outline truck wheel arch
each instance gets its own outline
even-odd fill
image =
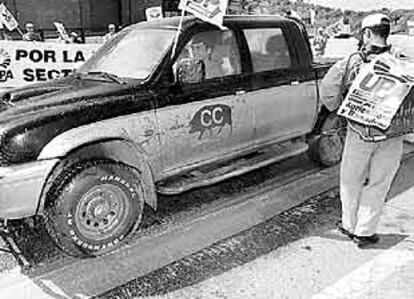
[[[75,163],[83,160],[104,159],[120,162],[132,167],[140,176],[144,184],[144,195],[145,203],[155,210],[157,209],[157,200],[152,170],[146,158],[143,150],[131,142],[124,139],[106,139],[102,140],[98,140],[85,144],[79,146],[73,149],[61,158],[61,160],[52,170],[44,184],[37,209],[36,214],[42,214],[46,202],[47,195],[56,178],[62,173],[63,169]]]

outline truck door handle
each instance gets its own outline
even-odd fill
[[[237,92],[236,90],[236,95],[240,96],[246,94],[246,91],[244,90],[238,90]]]
[[[293,81],[292,80],[291,85],[298,85],[301,83],[298,81]]]

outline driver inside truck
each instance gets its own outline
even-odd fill
[[[177,60],[178,64],[187,60],[194,60],[196,64],[203,64],[204,75],[202,80],[206,79],[223,77],[228,75],[237,74],[241,72],[240,58],[237,51],[236,41],[233,35],[230,31],[207,31],[198,33],[187,43]],[[177,64],[173,67],[175,72],[177,68]]]
[[[222,58],[218,56],[215,52],[217,43],[216,42],[218,33],[220,34],[220,32],[204,32],[199,34],[198,34],[191,40],[190,45],[189,52],[191,57],[195,59],[199,60],[203,62],[205,66],[205,77],[206,79],[218,77],[222,77],[225,73],[222,64]]]

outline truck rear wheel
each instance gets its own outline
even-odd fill
[[[314,161],[323,166],[332,166],[337,164],[341,161],[345,140],[347,123],[345,119],[338,116],[335,112],[331,112],[324,117],[320,123],[314,135],[309,139],[309,157]]]
[[[144,202],[143,194],[139,179],[132,169],[126,165],[109,161],[91,161],[84,163],[79,163],[69,168],[62,175],[64,179],[56,180],[57,184],[51,194],[52,198],[48,198],[48,204],[45,210],[47,231],[58,246],[67,253],[74,256],[97,256],[106,254],[120,247],[137,228],[141,220]]]

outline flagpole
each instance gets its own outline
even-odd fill
[[[19,33],[20,33],[23,38],[24,34],[18,26],[16,29]]]
[[[312,22],[314,23],[310,25],[313,25],[313,31],[314,31],[313,33],[316,38],[317,33],[317,29],[316,16],[316,10],[314,0],[311,0],[310,5],[311,3],[311,11],[312,9],[311,16],[311,24]],[[313,21],[312,18],[312,13],[313,15]]]
[[[182,9],[177,32],[175,36],[175,37],[172,50],[171,59],[175,54],[178,43],[179,37],[181,33],[183,24],[183,20],[185,12],[184,9]]]

